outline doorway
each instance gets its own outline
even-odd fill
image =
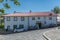
[[[17,25],[13,25],[13,29],[14,31],[17,27]]]
[[[41,28],[41,22],[37,22],[36,24],[39,29]]]
[[[10,31],[10,26],[8,24],[6,31]]]

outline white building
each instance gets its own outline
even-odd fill
[[[57,16],[57,21],[60,22],[60,13],[58,13]]]
[[[57,15],[53,13],[49,12],[29,12],[31,13],[27,12],[25,13],[17,13],[4,15],[5,20],[4,18],[5,25],[4,29],[13,30],[17,28],[20,29],[28,30],[29,28],[33,28],[38,27],[36,28],[46,27],[54,25],[54,26],[57,25]]]

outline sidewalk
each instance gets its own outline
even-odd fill
[[[44,35],[47,39],[54,40],[60,40],[60,29],[58,29],[54,30],[48,31],[44,33],[46,35]]]

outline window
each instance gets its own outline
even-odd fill
[[[32,17],[32,20],[35,20],[35,17]]]
[[[24,25],[19,25],[19,29],[20,29],[24,28]]]
[[[17,25],[13,25],[14,29],[17,28]]]
[[[40,17],[37,18],[40,19]]]
[[[17,21],[17,17],[14,17],[14,21]]]
[[[49,17],[49,20],[52,20],[52,17]]]
[[[7,17],[7,21],[10,21],[10,17]]]
[[[24,17],[21,17],[21,21],[24,21]]]

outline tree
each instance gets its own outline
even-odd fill
[[[54,7],[55,8],[51,11],[57,14],[58,13],[60,13],[60,8],[58,6]]]
[[[4,13],[5,11],[5,9],[10,9],[11,8],[9,4],[8,5],[8,1],[10,1],[14,3],[15,5],[19,6],[20,4],[21,3],[17,0],[0,0],[0,3],[2,3],[4,7],[5,8],[0,8],[0,14]],[[4,5],[3,3],[4,1]]]
[[[13,2],[16,6],[20,6],[20,2],[17,0],[0,0],[0,2],[3,6],[3,8],[0,8],[0,17],[1,19],[2,17],[1,16],[5,13],[5,9],[10,9],[11,7],[8,2],[9,1]],[[0,19],[1,25],[2,27],[2,20]]]

